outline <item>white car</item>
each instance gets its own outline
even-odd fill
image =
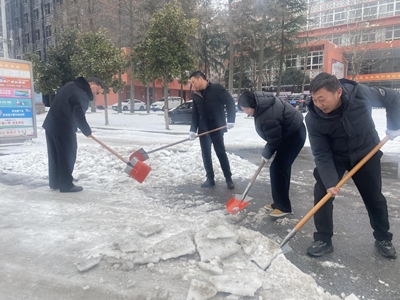
[[[137,110],[142,111],[146,110],[146,105],[143,101],[136,99],[134,101],[134,110]],[[130,111],[131,106],[130,105],[130,99],[128,99],[123,101],[122,101],[121,105],[122,109],[122,111]],[[117,103],[111,106],[114,111],[118,111],[118,103]]]
[[[182,102],[182,98],[180,97],[168,97],[168,109],[171,109],[179,106]],[[153,111],[165,110],[164,109],[164,98],[161,99],[155,102],[150,106]]]

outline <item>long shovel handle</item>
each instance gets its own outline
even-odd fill
[[[257,177],[261,171],[265,164],[265,162],[263,159],[260,165],[254,174],[247,186],[242,196],[241,202],[242,201],[243,201],[247,195],[251,187],[255,181]]]
[[[164,149],[175,145],[176,145],[190,140],[191,139],[187,138],[182,140],[163,146],[146,152],[148,154]],[[196,135],[196,137],[200,137],[208,134],[222,129],[226,127],[226,125],[225,125],[203,133]]]
[[[127,161],[120,155],[115,151],[99,140],[92,135],[88,136],[90,137],[98,143],[103,147],[113,154],[125,163],[129,165],[131,164]]]
[[[329,191],[305,216],[299,221],[295,227],[285,238],[279,247],[283,247],[308,220],[332,197],[332,195]],[[335,188],[339,188],[351,178],[370,158],[389,140],[389,136],[387,134],[372,150],[343,177],[335,187]]]

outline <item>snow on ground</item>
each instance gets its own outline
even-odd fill
[[[117,269],[143,274],[144,270],[153,270],[158,276],[146,278],[150,282],[173,277],[175,286],[160,288],[163,284],[155,282],[158,289],[141,288],[139,282],[131,282],[139,299],[238,299],[245,296],[252,297],[258,292],[258,299],[341,299],[320,288],[311,276],[303,273],[285,258],[276,243],[259,233],[233,225],[237,215],[229,215],[220,209],[216,209],[212,201],[203,201],[185,194],[186,199],[166,207],[161,195],[174,192],[173,187],[192,184],[198,185],[205,179],[198,140],[186,142],[151,154],[146,162],[152,169],[145,181],[141,184],[124,174],[125,164],[95,142],[79,133],[77,161],[73,175],[85,189],[81,194],[61,194],[43,187],[40,193],[26,193],[26,198],[17,201],[29,201],[39,223],[55,212],[52,202],[74,197],[80,197],[90,190],[96,197],[96,204],[61,203],[59,209],[65,213],[74,211],[83,216],[87,212],[100,215],[111,214],[122,224],[131,230],[118,232],[117,228],[112,228],[112,235],[116,237],[110,247],[109,240],[102,240],[111,230],[101,227],[98,233],[94,227],[88,236],[76,229],[80,233],[54,232],[45,241],[43,247],[48,243],[48,248],[57,241],[57,234],[67,234],[72,240],[75,236],[88,241],[87,248],[78,249],[81,259],[76,267],[81,272],[93,272],[91,276],[96,276],[96,270],[90,270],[93,266],[106,263]],[[143,114],[118,114],[108,110],[109,125],[105,126],[104,110],[87,114],[87,119],[93,130],[94,135],[127,159],[136,150],[143,148],[148,151],[187,138],[190,125],[170,125],[170,130],[166,130],[163,116],[157,113]],[[41,127],[45,114],[37,116],[38,138],[26,142],[22,145],[2,146],[0,152],[7,155],[0,156],[1,172],[29,176],[33,181],[47,183],[47,156],[44,132]],[[244,113],[238,113],[235,127],[225,135],[226,147],[263,148],[264,142],[255,132],[253,119],[245,117]],[[233,154],[228,154],[234,178],[250,179],[257,166]],[[373,115],[380,138],[385,135],[385,110],[375,109]],[[400,149],[400,139],[385,144],[383,151],[397,153]],[[217,158],[213,155],[217,181],[224,179]],[[122,204],[117,212],[103,208],[111,201],[116,201]],[[5,202],[1,209],[14,210],[13,202]],[[328,262],[325,267],[342,267]],[[190,210],[190,205],[196,205],[196,212]],[[358,299],[352,294],[345,299]],[[232,295],[223,298],[224,292]],[[52,201],[43,202],[48,196]],[[9,216],[1,221],[6,224]],[[186,256],[195,257],[188,260]]]

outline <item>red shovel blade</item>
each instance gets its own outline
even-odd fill
[[[241,200],[237,200],[237,199],[233,197],[226,203],[226,208],[229,213],[233,214],[237,213],[245,208],[250,202],[248,202]]]
[[[140,183],[142,183],[147,176],[150,171],[151,171],[151,167],[142,162],[143,161],[138,160],[137,162],[129,173],[129,175]]]
[[[139,161],[143,161],[142,162],[148,159],[149,157],[144,149],[140,148],[142,149],[137,150],[133,153],[130,155],[129,160],[130,162],[134,157],[137,158]]]

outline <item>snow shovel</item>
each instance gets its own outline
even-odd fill
[[[141,148],[130,155],[130,160],[132,160],[135,156],[139,161],[143,161],[142,162],[148,159],[150,157],[147,155],[160,150],[161,150],[190,140],[191,139],[188,138],[181,140],[152,150],[146,152],[143,148]],[[217,131],[222,129],[226,127],[226,125],[197,135],[195,136],[198,137]]]
[[[332,197],[332,193],[327,193],[304,217],[299,221],[295,227],[284,239],[280,244],[280,248],[282,248],[295,234],[328,200]],[[389,140],[389,136],[387,135],[355,166],[343,177],[335,187],[335,188],[339,188],[351,178],[370,158]]]
[[[226,203],[226,208],[229,213],[234,214],[244,209],[250,202],[249,201],[253,198],[249,197],[245,198],[250,189],[260,172],[264,166],[265,162],[263,159],[260,165],[251,179],[244,192],[243,195],[237,194]],[[246,200],[248,201],[243,201]]]
[[[90,137],[106,149],[116,156],[125,163],[127,164],[127,166],[124,171],[126,173],[136,180],[140,183],[142,183],[150,171],[151,167],[142,162],[135,158],[131,159],[130,161],[126,161],[124,158],[115,151],[96,138],[92,135],[88,136]]]

